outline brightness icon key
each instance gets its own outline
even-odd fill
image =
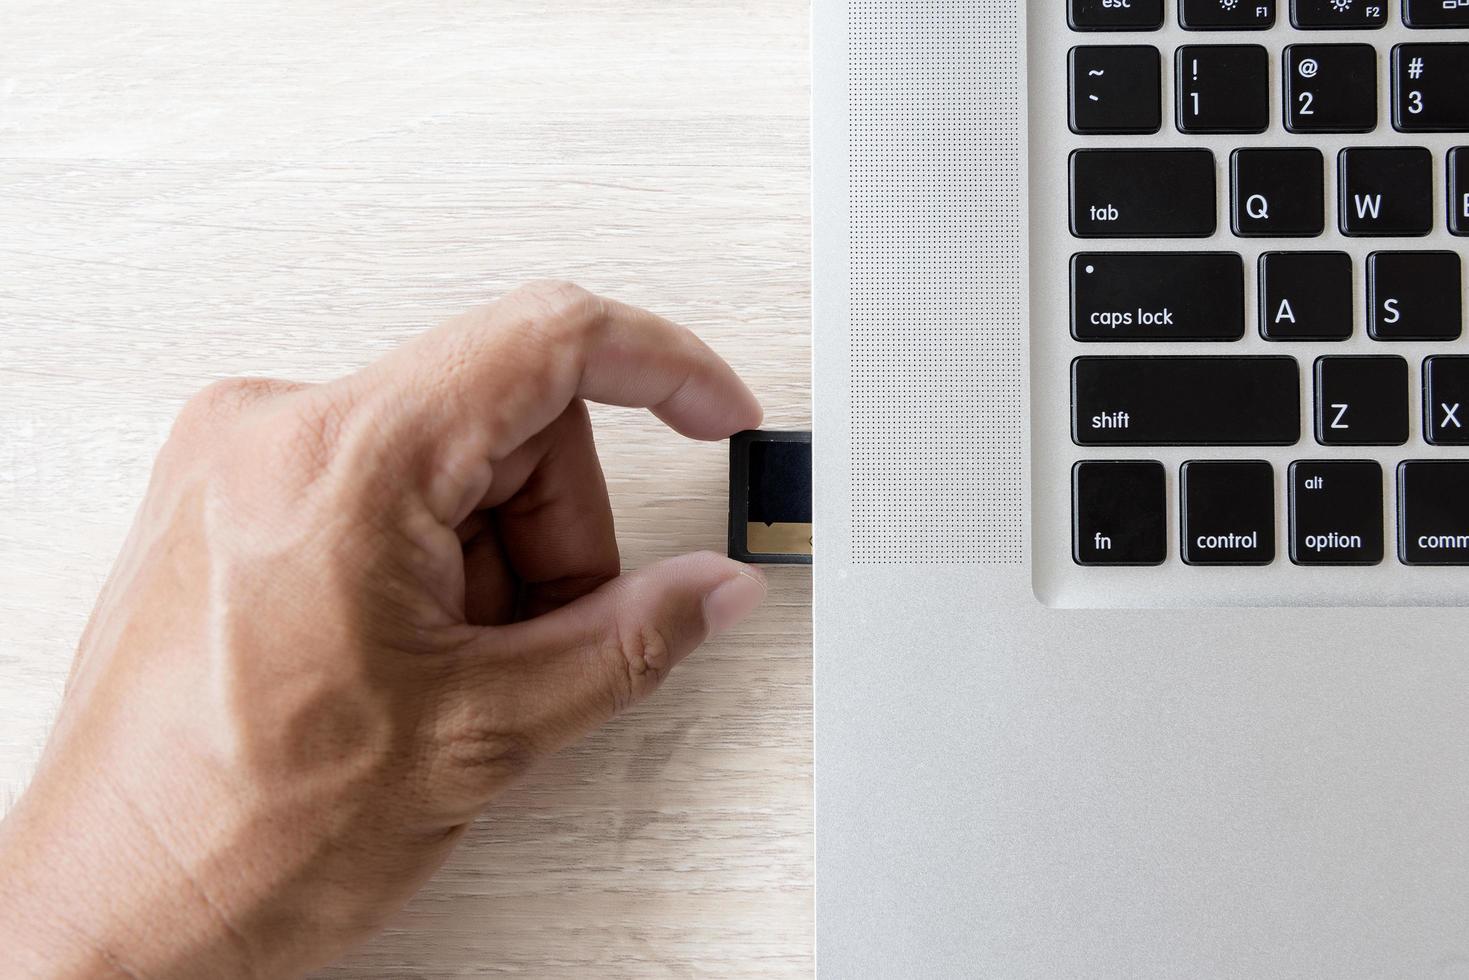
[[[1291,22],[1298,29],[1339,30],[1379,29],[1386,24],[1388,17],[1387,0],[1291,0]]]
[[[1264,30],[1273,27],[1276,21],[1276,0],[1181,0],[1179,7],[1179,21],[1182,28],[1193,31],[1228,30]]]

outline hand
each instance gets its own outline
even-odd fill
[[[0,829],[0,954],[12,969],[51,976],[222,977],[295,975],[330,961],[373,932],[431,875],[485,804],[528,767],[644,698],[695,646],[750,613],[765,595],[761,576],[716,554],[693,554],[621,576],[612,516],[583,399],[647,408],[689,438],[718,439],[760,423],[760,406],[728,366],[688,330],[565,284],[537,284],[446,324],[355,375],[323,386],[247,380],[211,386],[188,404],[162,451],[134,526],[82,638],[56,727],[33,783]]]

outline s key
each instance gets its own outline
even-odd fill
[[[1469,43],[1448,44],[1398,44],[1392,51],[1393,104],[1393,125],[1399,132],[1469,132],[1469,60]]]
[[[1208,149],[1152,150],[1098,150],[1075,150],[1070,157],[1070,221],[1072,234],[1078,238],[1209,237],[1217,229],[1215,155]]]
[[[1421,252],[1373,252],[1368,259],[1368,331],[1373,339],[1383,341],[1450,341],[1458,339],[1462,331],[1461,263],[1458,253],[1450,251],[1425,251]]]
[[[1285,90],[1285,126],[1292,133],[1340,133],[1369,132],[1376,128],[1378,119],[1376,49],[1366,44],[1300,44],[1287,47],[1284,54]]]
[[[1383,477],[1381,466],[1376,461],[1298,461],[1291,464],[1289,472],[1290,522],[1290,550],[1292,562],[1299,565],[1374,565],[1381,562],[1384,550]]]

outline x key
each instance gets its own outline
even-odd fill
[[[1469,445],[1469,356],[1453,356],[1441,355],[1426,358],[1423,365],[1424,407],[1424,431],[1428,442],[1435,445]]]

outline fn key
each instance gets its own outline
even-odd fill
[[[1161,463],[1153,461],[1086,461],[1075,464],[1073,472],[1073,558],[1078,565],[1159,565],[1165,560],[1167,548],[1165,469]]]

